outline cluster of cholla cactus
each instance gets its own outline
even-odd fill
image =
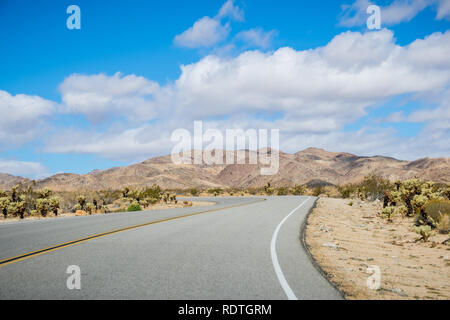
[[[163,192],[159,186],[155,185],[154,186],[141,189],[132,189],[127,187],[122,190],[122,195],[126,202],[132,204],[136,207],[141,206],[145,208],[162,200],[165,203],[177,203],[176,194],[168,192]]]
[[[47,188],[36,192],[30,187],[23,189],[21,185],[15,185],[9,192],[0,191],[0,211],[6,219],[8,215],[20,217],[22,220],[26,214],[31,215],[39,214],[43,216],[46,216],[48,212],[52,212],[56,216],[60,207],[60,200],[58,197],[54,196],[51,190]]]
[[[166,204],[168,203],[172,203],[173,201],[176,205],[177,201],[176,196],[175,194],[168,193],[170,192],[166,192],[162,195],[162,199]]]
[[[400,181],[395,182],[391,190],[387,190],[384,195],[383,202],[383,207],[382,214],[391,222],[395,215],[399,215],[409,217],[416,216],[416,226],[415,231],[420,234],[425,241],[427,240],[430,235],[431,230],[437,227],[439,217],[446,215],[450,215],[448,211],[448,187],[439,189],[431,182],[424,182],[418,179],[414,178],[402,182]],[[434,201],[443,202],[447,206],[440,206],[446,212],[440,212],[438,217],[431,215],[427,207]],[[421,228],[424,226],[429,226],[426,228]]]
[[[57,197],[53,196],[53,192],[50,189],[46,188],[45,189],[38,192],[38,197],[36,200],[36,208],[34,212],[41,215],[45,217],[49,212],[52,212],[56,217],[58,214],[58,210],[60,207],[60,199]]]

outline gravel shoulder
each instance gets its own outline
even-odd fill
[[[449,235],[436,234],[427,242],[415,242],[420,236],[412,231],[413,219],[397,217],[391,224],[377,215],[381,210],[381,204],[377,202],[371,203],[353,199],[319,198],[316,205],[308,219],[306,231],[306,243],[313,257],[322,269],[328,276],[329,280],[337,286],[347,299],[417,299],[450,300],[450,246],[441,244]],[[371,275],[367,273],[367,267],[375,265],[381,269],[381,290],[370,290],[367,285],[367,280]]]

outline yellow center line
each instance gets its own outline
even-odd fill
[[[37,250],[22,254],[12,257],[0,260],[0,268],[13,263],[21,261],[43,254],[47,253],[78,244],[91,240],[117,233],[134,229],[155,224],[179,219],[193,216],[206,213],[228,209],[252,204],[266,200],[267,199],[261,199],[253,201],[246,203],[233,205],[221,208],[211,209],[184,215],[153,221],[141,224],[135,225],[106,232],[82,238],[59,244],[55,245],[42,249]]]

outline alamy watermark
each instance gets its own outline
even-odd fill
[[[71,5],[67,7],[66,13],[71,15],[67,18],[66,23],[66,25],[69,30],[77,29],[81,29],[81,10],[79,6],[75,5]]]
[[[69,290],[77,289],[81,289],[81,270],[79,266],[75,265],[69,265],[66,271],[66,273],[71,275],[67,278],[66,285]]]
[[[377,290],[381,289],[381,272],[380,267],[375,265],[372,265],[367,268],[366,272],[372,275],[370,277],[369,276],[366,283],[368,288],[372,290]]]
[[[366,22],[367,23],[367,27],[370,31],[375,29],[377,30],[381,29],[381,10],[379,6],[375,5],[369,5],[366,11],[367,14],[370,14]]]
[[[244,131],[243,129],[225,129],[225,135],[218,129],[208,129],[203,131],[203,121],[195,121],[193,137],[189,130],[181,128],[174,130],[171,136],[171,141],[176,143],[171,152],[172,162],[176,164],[194,164],[199,165],[204,164],[208,165],[237,164],[258,164],[261,166],[260,171],[261,175],[273,175],[277,173],[279,168],[279,129],[270,129],[270,144],[269,141],[269,129],[248,129]]]

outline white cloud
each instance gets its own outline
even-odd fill
[[[6,173],[17,176],[26,177],[34,179],[40,179],[48,176],[49,172],[47,168],[41,164],[37,162],[30,162],[11,160],[0,159],[0,173]]]
[[[234,0],[228,0],[223,4],[218,13],[213,19],[208,16],[205,16],[194,23],[194,25],[180,34],[175,36],[174,41],[175,45],[182,47],[192,48],[207,48],[215,46],[225,40],[231,31],[230,22],[222,23],[225,18],[236,21],[244,21],[244,13],[242,9],[234,5]]]
[[[182,47],[193,48],[206,47],[210,47],[224,40],[228,36],[230,29],[229,24],[222,25],[222,23],[218,20],[205,16],[194,23],[194,25],[185,31],[181,34],[176,36],[174,40],[175,44]]]
[[[171,144],[170,139],[171,132],[167,126],[161,124],[153,126],[145,125],[135,126],[127,128],[112,128],[106,132],[96,132],[94,131],[82,132],[72,129],[61,130],[58,135],[53,135],[47,143],[45,150],[46,152],[59,153],[91,154],[101,155],[103,157],[120,161],[138,161],[143,160],[155,154],[162,154],[168,151]]]
[[[45,131],[46,125],[45,119],[53,113],[56,109],[56,103],[49,101],[37,96],[33,96],[22,94],[12,95],[5,91],[0,90],[0,145],[7,147],[14,145],[18,145],[30,141],[37,135]]]
[[[439,0],[439,4],[438,6],[436,19],[441,20],[441,19],[445,19],[449,20],[450,18],[450,0]]]
[[[151,120],[157,115],[158,107],[155,103],[155,99],[162,99],[163,92],[157,83],[135,75],[122,76],[119,72],[112,76],[108,76],[103,74],[93,75],[84,75],[74,74],[65,79],[59,88],[61,93],[65,111],[84,114],[92,122],[98,122],[108,120],[113,117],[125,117],[129,120],[135,122],[141,122]]]
[[[248,30],[240,32],[236,35],[236,39],[243,41],[248,45],[252,47],[262,48],[263,49],[271,48],[273,37],[278,33],[274,30],[266,32],[260,28],[256,28]]]
[[[234,1],[232,0],[227,0],[222,6],[217,16],[218,18],[222,18],[227,17],[233,20],[240,21],[244,21],[244,11],[240,8],[239,7],[234,5]]]
[[[447,20],[450,16],[450,0],[395,0],[386,6],[380,6],[381,10],[381,22],[383,26],[390,26],[404,22],[407,22],[414,18],[418,13],[429,7],[437,8],[437,12],[436,19],[440,20],[445,18]],[[365,12],[370,4],[376,4],[378,3],[367,0],[356,0],[352,5],[343,5],[341,15],[339,19],[339,25],[348,27],[361,26],[367,22],[368,14]]]
[[[328,45],[311,50],[297,51],[291,48],[281,48],[273,52],[248,51],[233,58],[222,58],[212,55],[206,57],[195,63],[181,67],[181,75],[174,83],[164,87],[153,86],[154,104],[158,110],[161,105],[166,112],[160,115],[157,124],[127,127],[104,133],[62,133],[49,144],[48,151],[68,153],[72,152],[100,154],[115,159],[150,156],[169,152],[172,145],[168,139],[172,130],[179,128],[189,128],[194,120],[201,119],[220,129],[237,127],[248,128],[277,128],[281,129],[282,149],[288,151],[296,151],[305,146],[317,146],[365,154],[385,154],[409,159],[426,155],[449,155],[448,141],[450,116],[445,101],[449,100],[445,94],[450,88],[450,60],[446,59],[450,54],[450,32],[436,33],[405,46],[396,45],[393,33],[389,29],[362,34],[358,32],[345,32],[332,39]],[[424,130],[414,138],[397,137],[394,129],[376,128],[366,128],[356,131],[344,131],[345,126],[353,123],[378,105],[398,95],[407,95],[421,99],[422,103],[437,107],[424,112],[418,111],[405,117],[405,121],[416,121],[425,123]],[[266,118],[258,118],[257,114],[267,114]],[[85,76],[83,83],[89,83],[89,76]],[[107,77],[100,83],[109,83]],[[142,79],[141,83],[152,83]],[[107,89],[95,89],[102,92]]]

